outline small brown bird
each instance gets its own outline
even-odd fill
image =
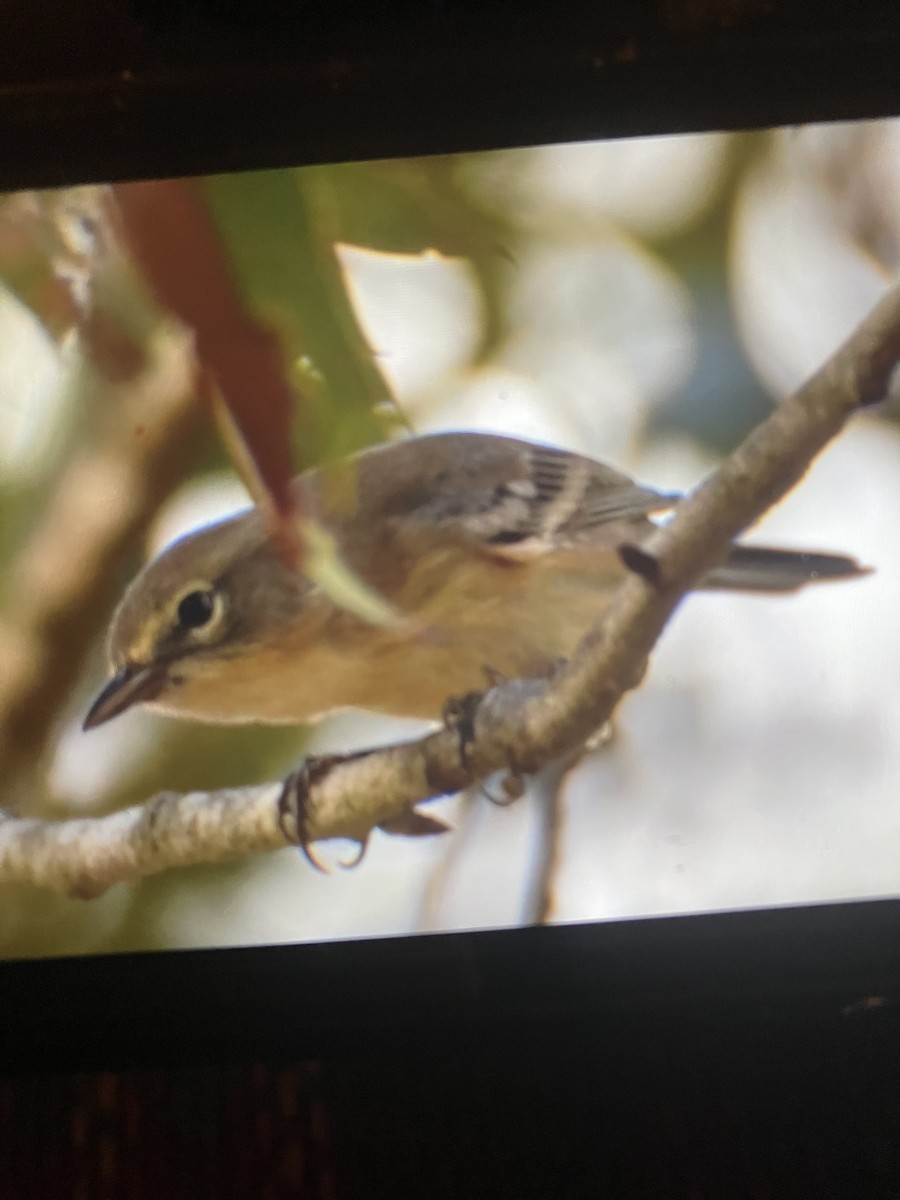
[[[346,610],[278,555],[262,513],[253,509],[187,535],[167,549],[135,578],[114,615],[108,644],[113,676],[88,712],[84,728],[95,727],[140,702],[178,716],[216,722],[302,723],[351,706],[401,716],[437,718],[447,698],[484,687],[485,666],[510,677],[543,674],[574,649],[626,572],[617,550],[623,542],[640,544],[655,528],[648,514],[671,508],[678,498],[641,486],[623,474],[586,457],[512,438],[470,432],[419,437],[367,450],[352,462],[353,471],[312,470],[295,480],[303,512],[314,515],[333,535],[346,563],[366,584],[414,619],[419,632],[369,623]],[[702,587],[790,593],[810,582],[860,576],[867,571],[847,556],[735,545],[724,563],[707,574]]]

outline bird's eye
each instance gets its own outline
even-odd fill
[[[181,599],[177,607],[177,617],[182,628],[189,629],[199,629],[206,625],[212,618],[216,608],[214,595],[210,591],[196,590],[188,593]]]

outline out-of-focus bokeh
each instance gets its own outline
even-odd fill
[[[295,303],[291,371],[336,450],[401,431],[476,427],[546,440],[608,460],[661,489],[688,488],[839,344],[895,278],[900,254],[900,121],[734,134],[666,137],[267,173],[251,188],[220,179],[209,184],[222,229],[242,238],[241,281],[260,316]],[[645,684],[622,704],[610,739],[556,788],[539,779],[520,802],[501,808],[477,793],[436,804],[455,830],[442,838],[411,840],[376,833],[360,868],[319,876],[294,849],[235,865],[171,872],[86,903],[14,887],[0,894],[0,955],[15,956],[352,937],[554,920],[571,921],[894,894],[900,890],[900,437],[892,411],[859,417],[752,537],[787,546],[848,552],[876,569],[870,578],[781,598],[693,595],[662,638]],[[103,634],[117,596],[143,560],[181,532],[247,503],[191,384],[189,336],[156,308],[105,219],[103,188],[0,198],[0,803],[52,818],[103,813],[166,789],[206,788],[275,778],[307,751],[349,749],[418,733],[423,727],[349,713],[312,730],[205,728],[134,711],[87,735],[79,722],[104,675]],[[346,848],[323,849],[337,864]]]

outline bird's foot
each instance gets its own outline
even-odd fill
[[[470,692],[461,697],[452,698],[444,705],[443,720],[446,727],[456,732],[459,739],[460,765],[466,773],[472,773],[471,748],[475,740],[475,725],[478,709],[485,694],[480,692]],[[526,786],[526,774],[510,758],[509,771],[500,776],[500,795],[493,791],[484,783],[479,783],[476,790],[496,807],[508,807],[524,794]],[[508,681],[508,676],[485,663],[482,670],[489,688],[501,686]]]
[[[300,767],[285,778],[278,802],[278,824],[286,841],[297,846],[311,865],[322,874],[329,874],[329,869],[312,850],[312,840],[309,835],[309,802],[311,790],[336,766],[351,759],[363,757],[370,752],[366,750],[348,754],[311,755],[304,760]],[[433,836],[447,832],[450,827],[438,818],[413,808],[377,824],[387,834],[411,837]],[[352,869],[362,862],[368,847],[369,839],[368,835],[358,839],[359,851],[352,859],[338,863],[343,869]]]
[[[481,795],[495,807],[504,808],[509,807],[524,795],[527,785],[527,779],[524,773],[511,764],[509,771],[500,775],[499,784],[500,795],[493,791],[484,783],[480,784],[478,789]]]
[[[471,774],[471,748],[475,741],[475,724],[477,713],[483,697],[483,693],[474,691],[459,697],[452,697],[445,702],[442,712],[442,721],[447,729],[456,733],[459,745],[459,758],[461,767],[467,774]]]
[[[330,873],[328,867],[317,857],[312,849],[312,840],[309,836],[309,802],[311,790],[336,766],[351,759],[362,757],[369,751],[362,751],[349,754],[308,755],[299,767],[285,778],[278,802],[278,821],[279,827],[287,842],[297,845],[309,863],[318,871],[324,874]],[[359,851],[353,859],[339,864],[342,868],[351,869],[361,863],[368,846],[368,836],[359,840]]]

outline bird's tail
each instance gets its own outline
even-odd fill
[[[709,572],[701,585],[704,589],[726,589],[769,592],[793,592],[810,583],[863,576],[871,573],[871,568],[862,566],[853,558],[842,555],[743,545],[735,545],[725,563]]]

